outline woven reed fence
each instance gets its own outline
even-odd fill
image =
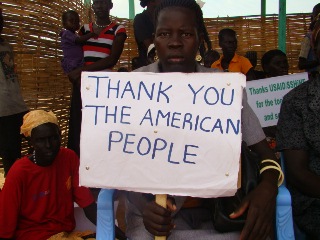
[[[18,73],[24,98],[30,109],[50,109],[57,114],[61,125],[64,147],[66,144],[67,138],[69,109],[71,86],[61,69],[60,62],[62,55],[60,44],[59,33],[61,29],[61,15],[65,10],[70,9],[78,11],[83,23],[88,22],[94,17],[89,7],[84,6],[81,0],[8,0],[2,2],[3,13],[5,21],[3,35],[14,47],[16,68]],[[257,50],[259,60],[264,52],[271,49],[277,48],[277,27],[278,23],[277,16],[269,16],[263,19],[257,16],[205,19],[209,34],[213,42],[213,47],[218,49],[217,34],[220,29],[227,27],[233,28],[238,34],[238,52],[243,55],[247,50]],[[297,72],[297,62],[301,40],[308,28],[309,14],[296,14],[287,16],[287,51],[291,73]],[[114,19],[126,27],[128,37],[126,41],[123,53],[118,64],[115,68],[122,67],[131,68],[131,59],[138,55],[133,32],[132,21],[127,19]],[[28,146],[24,142],[24,152]],[[116,0],[113,8],[117,7]]]
[[[213,47],[217,49],[221,54],[218,44],[218,32],[223,28],[231,28],[237,32],[238,38],[238,54],[244,55],[246,51],[253,50],[258,52],[258,60],[259,58],[257,69],[261,71],[260,60],[262,56],[266,51],[277,48],[278,44],[278,15],[272,15],[264,18],[257,16],[236,17],[230,18],[221,18],[205,19],[205,21],[209,35],[213,43]],[[300,50],[300,46],[303,36],[307,33],[310,21],[310,14],[291,14],[287,16],[287,37],[286,41],[287,47],[286,51],[290,68],[289,72],[294,73],[299,72],[297,67],[298,63],[298,58]]]

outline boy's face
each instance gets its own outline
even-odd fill
[[[274,56],[265,70],[269,77],[274,77],[279,76],[288,75],[289,66],[288,63],[287,57],[282,55],[276,55],[278,56]]]
[[[232,55],[236,52],[237,46],[237,40],[235,36],[230,34],[225,34],[224,37],[223,35],[219,41],[219,45],[222,49],[224,55]]]
[[[110,9],[112,9],[113,5],[112,1],[110,0],[93,0],[93,2],[92,7],[96,16],[101,18],[105,18],[107,13],[107,16],[109,16]]]
[[[67,19],[66,17],[65,25],[64,27],[69,30],[72,31],[77,31],[80,27],[80,20],[78,15],[74,14],[68,14]]]

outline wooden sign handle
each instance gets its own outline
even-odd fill
[[[161,206],[165,208],[168,206],[166,206],[167,198],[167,194],[156,194],[156,203]],[[166,240],[166,236],[155,236],[155,240]]]

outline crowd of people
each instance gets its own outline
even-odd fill
[[[0,35],[0,78],[2,85],[0,92],[0,112],[0,156],[3,162],[6,179],[3,187],[0,191],[0,239],[59,239],[54,237],[63,232],[66,240],[75,227],[73,201],[83,208],[86,216],[91,222],[96,223],[97,211],[96,200],[89,188],[79,186],[79,167],[82,108],[80,87],[82,71],[112,71],[121,56],[127,36],[125,27],[110,20],[110,12],[114,6],[112,0],[92,0],[92,8],[95,14],[95,20],[80,27],[80,18],[77,12],[69,10],[62,14],[63,29],[60,34],[63,53],[61,66],[72,85],[72,96],[69,123],[68,148],[61,147],[61,136],[58,120],[54,113],[41,110],[29,111],[21,95],[17,76],[14,71],[13,50],[10,44]],[[243,96],[241,116],[242,139],[259,158],[261,171],[259,184],[246,196],[229,217],[232,220],[246,214],[245,224],[242,230],[222,233],[216,230],[212,222],[212,216],[205,200],[200,198],[171,196],[167,199],[166,207],[159,206],[149,194],[126,192],[126,232],[124,233],[116,226],[117,239],[150,240],[157,236],[166,236],[171,239],[273,239],[276,198],[282,173],[279,160],[268,144],[267,138],[276,139],[277,144],[276,149],[284,154],[288,188],[292,195],[294,223],[311,239],[320,239],[320,193],[317,189],[320,177],[320,77],[318,72],[320,55],[320,3],[313,8],[310,29],[303,40],[299,57],[299,68],[309,72],[309,80],[292,90],[284,97],[277,126],[262,129],[258,119],[248,103],[245,90]],[[132,59],[132,69],[136,72],[152,72],[156,73],[175,72],[191,73],[206,72],[239,72],[245,75],[248,81],[287,75],[289,70],[288,59],[283,51],[276,49],[266,50],[261,59],[262,71],[256,70],[257,60],[257,52],[250,50],[243,56],[237,54],[237,34],[233,29],[225,28],[219,31],[218,37],[221,54],[213,48],[204,22],[202,10],[195,0],[140,0],[141,7],[146,8],[141,14],[137,14],[134,20],[134,33],[139,55]],[[21,133],[29,141],[31,149],[30,154],[21,158]],[[0,33],[4,24],[1,12],[0,17]],[[125,68],[118,68],[119,72],[129,71]]]

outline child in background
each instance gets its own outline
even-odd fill
[[[62,67],[65,73],[68,73],[77,68],[82,66],[84,62],[84,57],[83,53],[82,44],[86,42],[88,39],[93,38],[98,36],[93,32],[87,34],[80,37],[76,32],[80,27],[80,19],[78,13],[72,10],[67,10],[69,11],[64,12],[62,16],[62,22],[65,29],[61,31],[60,35],[61,39],[61,47],[63,51],[64,56],[61,62]]]

